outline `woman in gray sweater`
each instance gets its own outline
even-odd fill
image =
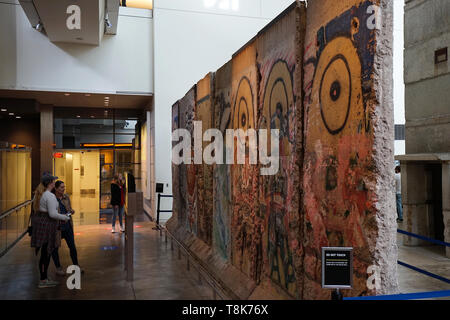
[[[38,287],[43,288],[56,286],[58,282],[48,279],[47,273],[51,255],[54,249],[60,246],[60,238],[59,221],[70,221],[70,215],[63,215],[58,213],[59,204],[55,196],[51,191],[54,187],[56,178],[48,173],[44,173],[40,184],[36,190],[33,201],[32,228],[31,246],[36,248],[36,256],[41,249],[41,254],[39,262],[40,281]]]

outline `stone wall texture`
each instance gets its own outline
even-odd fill
[[[225,136],[226,129],[279,129],[279,171],[273,176],[260,175],[261,164],[250,164],[247,152],[245,164],[189,164],[173,165],[174,214],[167,225],[169,231],[188,248],[235,299],[330,299],[330,290],[321,289],[321,247],[332,246],[354,248],[354,263],[353,290],[343,290],[345,297],[397,292],[395,208],[392,167],[393,159],[392,53],[392,0],[365,1],[357,0],[313,0],[306,6],[304,2],[296,2],[283,12],[235,54],[231,60],[214,73],[210,73],[173,106],[173,129],[186,128],[193,134],[193,121],[202,121],[203,129],[216,128]],[[373,29],[375,8],[379,8],[377,19],[382,18],[381,27]],[[378,270],[377,283],[370,283],[373,270]],[[210,142],[202,142],[204,150]]]

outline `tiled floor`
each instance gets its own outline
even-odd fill
[[[61,284],[54,288],[38,289],[37,259],[29,246],[30,240],[27,235],[16,247],[0,259],[0,299],[162,299],[191,299],[195,300],[212,299],[212,291],[203,280],[203,285],[198,284],[198,275],[192,266],[190,271],[186,271],[186,261],[183,256],[179,261],[177,250],[171,251],[170,240],[167,244],[157,231],[151,229],[155,224],[140,219],[135,225],[135,280],[130,283],[125,280],[126,274],[123,268],[123,254],[124,234],[111,234],[109,225],[78,226],[75,231],[80,263],[86,271],[82,277],[81,290],[69,291],[65,284],[65,278],[55,276],[52,262],[49,273],[52,278],[61,280]],[[437,246],[425,247],[406,247],[402,245],[402,237],[398,236],[399,260],[450,279],[450,259],[446,258],[443,248]],[[450,290],[450,285],[442,281],[434,279],[402,266],[398,266],[400,293],[407,293],[446,290]],[[60,253],[63,265],[68,266],[70,262],[67,246],[64,241]]]
[[[16,247],[0,259],[0,299],[123,299],[183,299],[212,299],[212,292],[210,288],[198,284],[195,275],[186,271],[186,264],[184,258],[178,260],[177,251],[171,251],[170,242],[166,244],[163,237],[159,237],[159,233],[151,228],[155,225],[150,222],[136,222],[135,227],[135,273],[134,282],[126,282],[126,273],[123,269],[123,254],[124,234],[111,234],[111,229],[109,225],[80,226],[75,228],[77,246],[80,264],[85,271],[81,281],[81,290],[68,290],[65,283],[65,277],[59,277],[54,274],[55,268],[52,261],[49,273],[51,278],[62,281],[60,285],[54,288],[37,289],[38,280],[37,261],[30,246],[30,240],[28,236],[22,239]],[[71,264],[67,247],[64,241],[60,250],[60,258],[64,266]],[[118,249],[110,250],[112,246]]]
[[[399,247],[398,256],[398,260],[421,269],[445,278],[450,280],[450,259],[445,256],[445,248],[441,246],[409,247],[403,245],[403,236],[399,235],[397,238]],[[404,266],[398,265],[399,287],[401,293],[427,292],[432,291],[450,290],[450,284],[444,282],[420,273]],[[450,300],[450,297],[440,299]]]

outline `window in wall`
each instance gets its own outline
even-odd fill
[[[121,0],[120,3],[121,6],[128,7],[139,8],[144,9],[148,9],[152,10],[153,8],[153,0]]]
[[[405,140],[405,125],[395,125],[395,140]]]

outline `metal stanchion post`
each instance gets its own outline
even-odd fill
[[[343,296],[339,289],[336,289],[336,290],[332,292],[331,297],[332,300],[340,301],[343,300]]]
[[[134,216],[129,214],[126,218],[126,259],[127,277],[127,281],[133,281],[134,275],[134,265],[133,267],[134,259],[134,250],[133,246],[134,242],[134,232],[133,228],[134,220]]]
[[[153,228],[153,230],[160,230],[159,224],[160,212],[160,203],[161,195],[162,194],[158,193],[157,204],[157,214],[156,227]]]

